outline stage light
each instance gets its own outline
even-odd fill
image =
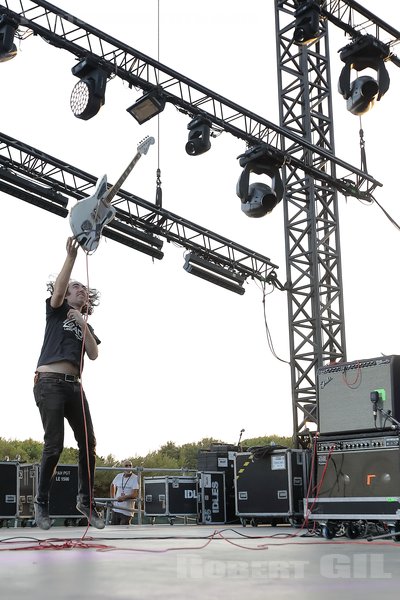
[[[161,260],[164,255],[161,249],[163,246],[163,241],[152,234],[135,228],[131,226],[121,222],[114,218],[103,230],[103,235],[120,243],[158,259]]]
[[[241,207],[242,211],[248,216],[253,218],[257,218],[267,215],[282,200],[284,191],[282,180],[279,171],[282,161],[272,154],[270,150],[263,146],[257,146],[251,148],[239,157],[240,166],[244,167],[237,184],[236,193],[242,202]],[[265,184],[260,182],[249,184],[250,172],[268,175],[271,179],[271,186]]]
[[[246,278],[240,273],[212,262],[198,255],[194,252],[191,252],[186,255],[183,268],[189,273],[242,296],[245,292],[243,285]]]
[[[68,215],[67,204],[69,200],[53,190],[42,188],[38,185],[33,185],[26,181],[24,183],[24,189],[13,184],[17,181],[12,181],[13,185],[1,180],[5,177],[3,172],[0,178],[0,191],[15,197],[40,208],[53,213],[64,218]],[[44,199],[49,197],[49,200]],[[12,180],[7,177],[10,181]]]
[[[202,117],[195,117],[188,125],[189,132],[188,137],[188,141],[186,144],[185,149],[188,154],[193,156],[202,154],[206,152],[211,148],[210,137],[210,122]]]
[[[320,24],[321,8],[319,4],[312,0],[306,0],[302,2],[295,12],[295,26],[293,38],[294,43],[298,45],[308,45],[316,41],[321,35],[319,26]]]
[[[363,76],[358,78],[352,83],[349,97],[346,104],[348,111],[355,115],[362,115],[371,109],[374,105],[379,92],[379,87],[376,80],[369,76]]]
[[[129,247],[139,251],[159,260],[160,260],[164,257],[164,253],[160,250],[150,245],[145,244],[138,241],[132,237],[132,233],[128,236],[111,229],[109,225],[104,228],[102,232],[103,236],[123,244]]]
[[[72,68],[72,73],[81,80],[73,88],[70,100],[71,109],[75,117],[84,120],[88,120],[97,114],[105,102],[105,92],[107,81],[107,72],[99,67],[95,61],[89,57],[87,57]]]
[[[372,36],[366,35],[353,42],[342,49],[340,55],[341,60],[345,63],[339,78],[338,87],[339,92],[347,102],[347,110],[355,115],[362,115],[372,108],[376,100],[379,101],[389,88],[390,84],[390,79],[384,63],[390,53],[388,47]],[[377,79],[367,75],[358,77],[351,83],[351,70],[361,71],[367,68],[371,68],[377,72]]]
[[[131,106],[127,110],[141,125],[163,111],[165,106],[165,99],[159,89],[156,88],[145,94]]]
[[[0,62],[5,62],[15,57],[17,53],[17,49],[14,43],[14,36],[17,29],[17,24],[4,14],[0,16]]]

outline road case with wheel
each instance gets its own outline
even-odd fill
[[[285,522],[301,522],[303,517],[303,500],[307,484],[308,462],[308,451],[266,446],[261,448],[252,449],[252,452],[237,453],[235,459],[235,490],[236,512],[244,526],[249,522],[253,525],[260,523],[268,523],[275,524]]]
[[[161,476],[159,477],[143,477],[144,491],[144,515],[151,518],[160,517],[167,517],[172,525],[176,517],[192,517],[197,519],[197,477],[181,476]]]

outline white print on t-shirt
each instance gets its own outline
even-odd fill
[[[63,328],[65,331],[69,331],[73,332],[78,340],[81,341],[83,338],[83,333],[81,327],[76,322],[74,319],[66,319],[63,323]]]

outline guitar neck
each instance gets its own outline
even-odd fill
[[[104,202],[109,205],[114,197],[116,195],[126,179],[140,158],[142,154],[138,151],[133,159],[117,181],[109,190],[103,201]]]

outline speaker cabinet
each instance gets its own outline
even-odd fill
[[[323,480],[318,494],[319,498],[352,497],[381,497],[390,498],[400,496],[400,452],[398,448],[358,452],[343,452],[333,453],[328,459],[326,454],[318,456],[317,482]],[[326,470],[323,476],[325,466]]]
[[[364,431],[385,430],[389,431],[391,427],[391,421],[378,410],[383,409],[386,413],[390,412],[396,420],[400,420],[400,356],[394,355],[371,359],[328,365],[319,369],[317,373],[318,399],[318,427],[320,434],[354,433]],[[376,422],[373,413],[373,405],[370,394],[376,390],[378,399]]]

